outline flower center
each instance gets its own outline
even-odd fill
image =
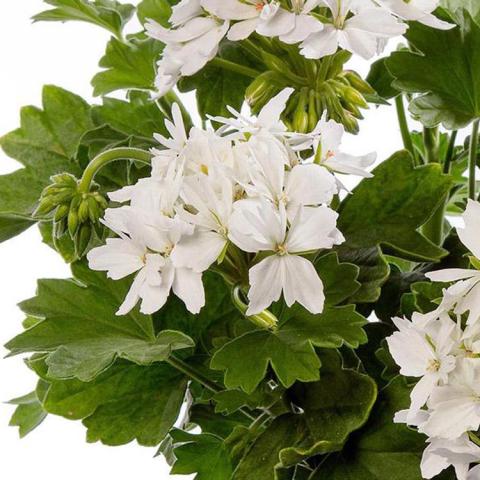
[[[427,371],[430,373],[434,373],[439,371],[441,364],[437,359],[430,359],[427,366]]]
[[[165,247],[162,253],[165,258],[168,258],[171,254],[173,250],[174,246],[170,244]]]
[[[201,164],[200,166],[200,170],[203,174],[208,175],[209,175],[209,169],[207,165],[205,164]]]
[[[280,256],[284,256],[288,254],[287,248],[285,244],[278,244],[276,247],[276,253]]]

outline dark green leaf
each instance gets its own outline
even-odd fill
[[[403,151],[396,154],[375,169],[373,178],[363,180],[348,198],[342,203],[339,221],[339,228],[346,237],[345,247],[352,249],[372,248],[379,244],[403,258],[421,261],[437,261],[449,253],[428,240],[418,230],[432,215],[451,187],[451,180],[449,176],[442,174],[441,165],[433,164],[415,168],[408,152]]]
[[[278,331],[256,330],[247,333],[233,340],[218,350],[212,358],[211,367],[216,370],[225,370],[225,385],[230,389],[240,388],[249,393],[253,392],[265,376],[269,365],[272,367],[281,383],[286,387],[290,387],[295,381],[311,382],[319,379],[320,362],[313,346],[328,348],[338,348],[344,344],[355,348],[367,340],[362,328],[365,324],[365,318],[355,312],[353,305],[344,307],[331,308],[319,315],[313,315],[305,311],[295,314],[279,327]]]
[[[347,263],[340,263],[338,259],[338,254],[333,252],[319,258],[315,262],[316,269],[323,283],[325,296],[327,305],[338,305],[354,295],[362,285],[357,280],[360,269],[355,265]]]
[[[13,405],[18,405],[10,421],[10,426],[15,426],[19,427],[19,434],[21,438],[23,438],[40,425],[46,417],[47,413],[38,399],[36,392],[31,392],[31,393],[22,397],[11,400],[9,403]]]
[[[348,442],[345,449],[339,454],[331,457],[319,467],[317,471],[310,479],[315,480],[343,480],[347,479],[364,480],[421,480],[420,463],[422,452],[426,446],[425,437],[403,425],[393,423],[393,416],[398,411],[409,407],[410,401],[410,390],[402,378],[397,378],[383,391],[377,404],[374,409],[366,426]],[[444,478],[455,478],[448,476]]]
[[[380,97],[387,100],[396,97],[400,92],[391,84],[394,82],[395,78],[391,75],[386,66],[386,58],[382,58],[372,64],[371,68],[366,80],[376,91]]]
[[[304,459],[316,455],[340,450],[351,433],[364,425],[376,400],[377,389],[375,382],[367,376],[341,368],[340,357],[335,351],[327,355],[322,355],[322,377],[320,382],[303,385],[298,383],[294,389],[292,401],[302,409],[302,414],[289,414],[277,418],[261,435],[236,469],[233,480],[248,480],[256,474],[263,480],[274,480],[276,468],[294,466]]]
[[[125,101],[117,99],[105,97],[102,105],[93,107],[92,111],[93,117],[97,125],[107,124],[112,128],[128,136],[134,136],[146,142],[152,147],[155,143],[152,135],[155,133],[167,134],[164,123],[166,119],[155,102],[150,99],[148,95],[138,92],[132,92],[129,97],[129,101]]]
[[[389,265],[378,246],[374,247],[357,249],[342,245],[339,249],[340,260],[354,264],[360,269],[358,279],[361,285],[359,289],[353,296],[348,299],[348,303],[372,303],[377,301],[380,295],[382,286],[388,278],[390,271]]]
[[[480,64],[480,28],[467,11],[458,11],[457,19],[459,27],[451,30],[441,30],[428,27],[418,22],[412,22],[406,36],[407,40],[420,52],[406,51],[394,52],[387,61],[387,67],[395,79],[394,86],[406,92],[422,94],[410,103],[410,111],[427,127],[433,127],[441,123],[448,129],[458,129],[466,126],[475,119],[480,118],[480,80],[477,74]]]
[[[32,18],[36,21],[58,21],[62,22],[69,21],[81,21],[91,23],[106,29],[116,36],[121,37],[121,33],[124,26],[132,16],[135,10],[135,6],[128,4],[122,4],[114,0],[96,0],[92,1],[84,0],[43,0],[48,4],[56,8],[39,13]]]
[[[41,280],[36,297],[21,304],[21,308],[28,315],[42,318],[42,321],[9,342],[6,347],[14,354],[29,352],[48,352],[49,375],[58,378],[77,378],[84,381],[89,381],[112,365],[116,358],[124,358],[142,365],[147,365],[157,361],[165,360],[173,350],[188,348],[194,345],[192,340],[181,332],[165,330],[155,335],[151,318],[133,311],[125,316],[116,316],[116,312],[129,287],[129,280],[118,282],[107,280],[104,274],[92,272],[82,264],[73,267],[77,282],[70,280]]]
[[[171,474],[183,475],[196,474],[194,480],[226,480],[230,479],[232,472],[232,466],[229,457],[228,452],[222,439],[214,435],[208,434],[199,434],[197,435],[177,430],[174,430],[171,434],[173,441],[179,445],[174,449],[174,453],[177,459],[171,471]]]
[[[128,89],[153,90],[154,86],[155,72],[155,64],[163,50],[163,44],[156,40],[145,37],[143,35],[132,35],[128,37],[128,43],[123,42],[115,38],[111,39],[107,46],[106,52],[100,61],[100,67],[106,70],[95,75],[92,81],[95,96],[104,95],[117,90]]]
[[[71,160],[75,155],[79,145],[80,139],[85,132],[93,127],[90,117],[90,107],[79,97],[58,87],[46,86],[43,90],[43,110],[33,107],[24,107],[21,112],[21,126],[22,127],[0,138],[0,145],[7,155],[21,163],[25,168],[0,177],[0,241],[6,240],[22,232],[34,223],[32,216],[43,188],[50,183],[50,177],[58,173],[69,172],[79,176],[79,170],[76,164]]]

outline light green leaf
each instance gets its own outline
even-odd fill
[[[162,25],[167,28],[170,27],[169,21],[172,11],[172,3],[168,0],[142,0],[137,7],[137,14],[139,21],[143,24],[149,19],[154,20]]]
[[[124,358],[142,365],[146,365],[167,359],[173,350],[189,348],[194,346],[193,340],[181,332],[171,331],[162,331],[158,335],[154,334],[152,319],[135,311],[125,316],[116,316],[116,312],[129,287],[130,280],[116,282],[106,279],[104,274],[92,272],[85,266],[81,264],[72,268],[77,281],[69,280],[40,280],[36,297],[21,304],[21,308],[27,315],[43,318],[43,321],[35,325],[9,342],[6,346],[13,354],[28,352],[49,352],[46,362],[49,368],[49,375],[58,378],[77,378],[84,381],[89,381],[112,365],[117,358]]]
[[[266,375],[268,366],[271,365],[281,383],[288,388],[296,381],[311,382],[319,379],[321,364],[313,346],[328,348],[337,348],[345,344],[354,348],[367,341],[363,328],[367,320],[356,312],[353,306],[344,307],[329,308],[319,315],[314,315],[304,311],[296,312],[274,332],[267,330],[254,330],[236,338],[219,349],[214,355],[211,362],[211,368],[215,370],[225,370],[225,385],[230,389],[240,388],[251,394]]]
[[[232,467],[228,452],[222,439],[216,436],[209,434],[193,434],[177,430],[175,430],[170,433],[174,442],[178,444],[174,450],[176,461],[171,471],[171,475],[183,475],[196,474],[194,480],[226,480],[231,478],[232,471]]]
[[[108,43],[105,54],[100,61],[100,67],[105,69],[94,76],[92,80],[92,84],[95,96],[104,95],[118,90],[129,89],[152,90],[154,87],[155,73],[155,64],[163,50],[163,44],[156,40],[146,37],[142,34],[137,35],[132,35],[128,37],[128,43],[123,42],[113,37]]]
[[[419,51],[406,51],[394,52],[387,61],[387,66],[390,72],[395,78],[394,86],[406,92],[422,94],[410,103],[410,110],[426,127],[433,127],[442,124],[448,129],[454,130],[465,127],[474,120],[480,117],[480,77],[474,73],[480,68],[480,27],[466,10],[458,11],[457,20],[459,27],[451,30],[434,29],[417,22],[412,23],[406,35],[407,39]]]
[[[260,436],[238,466],[232,480],[248,480],[256,475],[263,480],[273,480],[277,478],[279,468],[294,466],[304,459],[312,456],[341,450],[350,434],[364,425],[376,400],[377,390],[375,382],[369,377],[350,370],[342,370],[339,355],[333,352],[322,355],[322,379],[318,382],[304,385],[298,384],[294,387],[291,398],[292,402],[302,410],[302,414],[289,414],[276,418],[273,422]],[[260,457],[263,462],[257,462]]]
[[[163,440],[178,418],[185,396],[187,380],[166,364],[156,364],[146,368],[125,362],[117,362],[114,366],[91,382],[86,383],[78,380],[70,380],[64,381],[50,380],[51,384],[43,401],[44,408],[50,413],[74,420],[82,420],[87,429],[87,440],[91,442],[100,441],[105,444],[113,446],[126,444],[136,439],[141,446],[156,446]]]
[[[464,9],[468,11],[478,24],[480,17],[480,3],[476,0],[440,0],[440,5],[446,9],[451,13],[455,15],[455,14]]]
[[[135,6],[128,4],[122,4],[114,0],[43,0],[46,4],[56,7],[33,16],[33,21],[81,21],[97,25],[109,31],[118,37],[121,37],[121,33],[124,26],[130,19],[135,11]]]
[[[404,379],[397,377],[382,393],[377,404],[373,410],[368,423],[346,446],[340,454],[332,456],[317,469],[316,473],[312,475],[311,480],[343,480],[347,479],[364,480],[421,480],[420,463],[422,453],[426,446],[425,437],[404,425],[393,423],[393,417],[397,411],[407,408],[410,404],[410,390],[406,385]],[[438,478],[454,480],[455,476],[449,473],[444,476]]]
[[[7,134],[0,139],[0,146],[7,155],[21,163],[24,168],[0,177],[0,242],[8,239],[22,232],[34,223],[32,216],[43,188],[49,184],[51,176],[58,173],[69,172],[79,176],[80,170],[72,160],[76,153],[82,135],[93,126],[90,116],[90,107],[83,99],[58,87],[46,85],[43,90],[43,110],[31,106],[23,108],[21,112],[21,128]]]
[[[35,391],[22,397],[14,399],[8,402],[13,405],[18,405],[12,417],[9,425],[19,427],[20,438],[23,438],[40,425],[46,417],[47,413],[39,400]]]
[[[365,249],[381,245],[385,250],[390,251],[403,258],[419,261],[438,261],[449,253],[432,243],[417,230],[430,218],[446,195],[452,185],[450,177],[443,174],[440,164],[433,164],[415,168],[409,153],[401,150],[375,169],[373,178],[363,180],[341,206],[338,226],[347,239],[344,247],[351,249]]]

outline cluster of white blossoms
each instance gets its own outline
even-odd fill
[[[111,194],[111,200],[125,205],[106,210],[104,224],[117,236],[107,239],[106,245],[94,249],[88,254],[89,265],[93,270],[107,271],[109,277],[116,280],[135,274],[131,288],[118,314],[127,314],[141,299],[141,311],[150,315],[165,304],[171,290],[183,301],[190,312],[198,313],[206,301],[201,275],[212,266],[217,269],[248,268],[248,315],[258,314],[283,295],[288,306],[297,301],[313,313],[321,313],[324,305],[323,285],[311,261],[304,256],[341,243],[344,239],[336,227],[337,213],[328,206],[342,187],[334,172],[370,176],[365,169],[375,161],[374,153],[358,158],[341,152],[339,148],[344,126],[322,120],[311,134],[288,133],[279,118],[293,90],[285,89],[265,106],[256,119],[249,120],[231,108],[234,118],[214,118],[224,125],[216,131],[193,128],[187,133],[178,105],[173,107],[173,122],[165,121],[171,138],[155,135],[163,149],[153,149],[152,176]]]
[[[169,91],[177,82],[180,77],[192,75],[200,70],[217,55],[220,43],[225,37],[232,41],[246,40],[255,32],[263,37],[276,38],[287,44],[298,44],[302,55],[310,59],[318,59],[335,53],[339,47],[368,59],[381,52],[389,39],[404,34],[408,27],[404,21],[417,21],[435,28],[448,29],[454,26],[435,17],[432,13],[439,4],[438,0],[208,0],[183,0],[174,7],[170,20],[171,28],[166,28],[151,19],[146,23],[146,30],[150,36],[166,44],[162,58],[159,62],[156,83],[160,96]],[[326,8],[331,12],[328,18],[317,13],[318,6]]]
[[[421,378],[412,391],[410,409],[397,414],[395,421],[418,427],[419,431],[427,435],[429,444],[424,453],[421,467],[424,478],[431,479],[452,464],[459,480],[480,480],[480,465],[470,468],[472,464],[480,464],[480,442],[477,436],[480,429],[480,270],[450,269],[430,273],[426,276],[435,282],[455,282],[445,290],[438,308],[427,314],[414,314],[411,321],[398,318],[393,320],[399,330],[387,339],[392,356],[401,368],[400,373],[408,377]],[[460,239],[473,255],[472,264],[479,265],[480,253],[480,203],[470,200],[464,215],[465,227],[457,229]]]

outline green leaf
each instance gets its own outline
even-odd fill
[[[342,204],[338,226],[346,238],[345,248],[357,249],[370,248],[379,245],[403,258],[419,261],[438,261],[449,253],[430,241],[417,230],[432,216],[452,185],[450,177],[443,174],[439,164],[433,164],[415,168],[408,152],[400,151],[374,169],[374,178],[363,180]]]
[[[355,265],[347,263],[340,263],[336,252],[332,252],[319,258],[315,262],[315,267],[323,283],[324,287],[325,300],[327,305],[337,305],[343,302],[357,292],[361,286],[357,279],[359,275],[360,269]]]
[[[292,402],[302,410],[302,414],[289,414],[276,418],[273,422],[259,437],[238,466],[232,480],[248,480],[256,475],[263,480],[275,480],[275,472],[278,468],[294,466],[306,458],[316,455],[341,450],[350,434],[364,425],[376,400],[377,390],[375,382],[369,377],[350,370],[342,370],[339,354],[335,352],[322,355],[322,379],[318,382],[304,385],[297,384],[292,393]],[[260,457],[262,462],[257,462]]]
[[[251,78],[242,75],[209,65],[208,65],[198,73],[190,77],[186,77],[180,80],[178,87],[181,92],[187,92],[196,90],[196,95],[199,112],[203,119],[207,119],[207,115],[218,116],[231,116],[226,107],[231,106],[239,111],[244,101],[245,90],[251,82]],[[249,65],[247,60],[242,51],[241,47],[237,44],[225,41],[221,44],[218,56],[227,60],[240,64]]]
[[[395,79],[390,73],[386,66],[386,58],[382,58],[373,63],[366,80],[375,90],[380,97],[387,100],[395,97],[401,92],[392,85]]]
[[[367,341],[365,334],[362,328],[366,321],[360,314],[356,313],[353,306],[326,309],[321,315],[313,315],[305,311],[295,314],[279,327],[278,331],[254,330],[236,338],[219,349],[214,355],[211,362],[211,368],[215,370],[225,370],[225,385],[230,389],[240,388],[249,394],[254,391],[265,376],[269,365],[272,367],[282,385],[288,388],[296,381],[310,382],[318,380],[321,363],[315,351],[314,346],[326,348],[337,348],[345,344],[354,348]]]
[[[214,435],[208,434],[193,434],[174,429],[170,434],[177,445],[174,450],[176,461],[171,471],[171,475],[183,475],[196,474],[194,480],[226,480],[231,478],[232,471],[232,467],[228,452],[222,439]]]
[[[40,280],[36,297],[21,304],[22,310],[28,315],[44,319],[9,342],[6,346],[13,354],[28,352],[49,352],[46,362],[49,368],[49,375],[58,378],[77,378],[84,381],[89,381],[112,365],[117,358],[124,358],[142,365],[146,365],[167,359],[173,350],[194,347],[193,341],[183,333],[174,331],[163,331],[155,335],[151,317],[139,314],[135,310],[125,316],[116,316],[116,312],[129,287],[130,280],[116,282],[106,279],[104,274],[90,271],[86,266],[80,264],[73,267],[74,274],[77,280]]]
[[[141,446],[156,446],[163,440],[178,418],[185,396],[187,380],[166,364],[156,364],[148,367],[144,367],[125,362],[118,362],[114,366],[91,382],[86,383],[78,380],[57,381],[50,380],[51,384],[43,401],[44,408],[50,413],[74,420],[82,420],[87,429],[87,441],[92,442],[100,441],[104,444],[114,446],[126,444],[136,439]]]
[[[356,265],[359,269],[358,282],[360,283],[360,287],[354,295],[348,299],[348,303],[355,303],[359,304],[376,302],[380,296],[382,286],[388,278],[390,273],[390,268],[388,263],[382,253],[381,249],[377,246],[369,248],[350,248],[347,246],[341,246],[337,249],[341,260]]]
[[[69,172],[79,176],[79,168],[72,160],[78,148],[80,139],[85,132],[93,127],[90,117],[90,107],[83,99],[58,87],[46,85],[43,90],[43,110],[31,106],[23,108],[21,112],[21,128],[7,134],[0,139],[0,146],[7,155],[21,163],[24,168],[0,177],[0,243],[24,231],[35,222],[32,216],[43,188],[50,183],[50,177],[55,174]]]
[[[159,23],[166,28],[170,27],[169,20],[172,13],[172,6],[170,1],[166,0],[142,0],[137,7],[137,14],[139,21],[143,24],[149,19],[154,20]]]
[[[410,103],[410,110],[426,127],[433,127],[441,123],[449,130],[453,130],[465,127],[474,120],[480,117],[480,80],[476,73],[480,66],[480,26],[476,24],[467,10],[458,11],[457,20],[459,27],[451,30],[439,30],[428,27],[418,22],[413,22],[406,35],[407,39],[419,52],[409,51],[394,52],[387,61],[387,66],[390,72],[395,78],[394,86],[406,92],[422,94]]]
[[[91,23],[106,29],[118,37],[121,37],[121,33],[124,26],[130,19],[135,11],[135,6],[128,4],[122,4],[114,0],[96,0],[92,1],[84,0],[43,0],[48,4],[56,8],[39,13],[33,17],[33,21],[58,21],[62,22],[69,21],[81,21]]]
[[[129,89],[152,90],[154,87],[154,82],[156,73],[155,68],[155,64],[163,50],[163,44],[156,40],[146,37],[142,34],[137,35],[132,35],[128,37],[128,43],[123,42],[113,37],[107,45],[105,54],[100,61],[99,66],[105,70],[96,74],[92,80],[92,84],[95,96],[104,95],[118,90]]]
[[[127,101],[106,97],[102,99],[103,104],[92,108],[92,115],[97,125],[102,125],[107,124],[112,128],[128,136],[134,136],[138,140],[142,140],[152,147],[154,144],[153,133],[167,134],[164,123],[166,118],[155,102],[147,95],[140,92],[131,92]]]
[[[39,400],[35,391],[22,397],[14,399],[8,402],[13,405],[18,405],[10,421],[10,426],[15,426],[19,427],[19,432],[20,438],[23,438],[40,425],[46,417],[47,413]]]
[[[426,446],[425,437],[403,425],[393,423],[393,416],[398,411],[409,407],[410,401],[410,390],[406,385],[404,379],[397,377],[382,393],[378,402],[374,409],[366,426],[348,442],[345,449],[339,454],[331,457],[319,467],[316,472],[312,475],[311,480],[343,480],[347,479],[364,480],[421,480],[420,463],[422,453]],[[446,476],[451,479],[455,476]]]

